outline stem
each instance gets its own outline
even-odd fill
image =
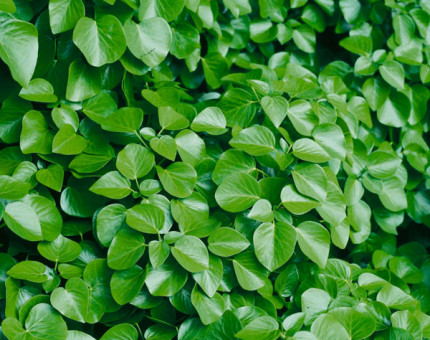
[[[138,323],[136,322],[135,324],[138,330],[138,332],[141,338],[144,339],[145,339]]]
[[[143,145],[147,148],[148,148],[148,146],[142,138],[137,131],[134,131],[134,133],[138,138]]]
[[[255,87],[251,87],[251,88],[255,95],[259,103],[260,99],[255,89],[253,88]]]
[[[158,136],[164,131],[164,127],[157,133],[157,137]]]
[[[259,168],[254,168],[253,171],[256,171],[260,173],[264,176],[267,177],[271,177],[269,175],[262,170],[258,169]]]

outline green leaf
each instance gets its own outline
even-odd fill
[[[275,138],[272,132],[268,128],[261,126],[254,126],[249,128],[248,128],[241,131],[233,137],[229,143],[235,148],[246,152],[251,155],[256,156],[260,156],[269,153],[274,150],[275,142]]]
[[[102,80],[100,70],[84,63],[80,58],[75,60],[71,63],[69,68],[67,85],[66,90],[66,99],[70,101],[75,102],[81,101],[92,97],[99,93],[102,88]]]
[[[294,42],[300,50],[301,50],[307,53],[315,53],[316,37],[315,32],[310,26],[306,25],[299,25],[293,32],[293,38]]]
[[[71,262],[79,256],[81,252],[81,246],[77,243],[65,237],[60,234],[56,239],[50,242],[45,241],[38,244],[37,248],[40,254],[44,257],[51,261],[56,262]]]
[[[287,262],[292,255],[294,251],[297,236],[294,227],[284,222],[263,223],[258,227],[253,236],[255,251],[255,253],[259,261],[271,272],[277,269]]]
[[[234,229],[224,227],[215,229],[209,236],[208,241],[208,249],[214,254],[220,256],[227,257],[235,255],[239,253],[248,248],[250,244],[246,237]]]
[[[122,132],[137,133],[139,130],[143,120],[143,112],[140,108],[128,107],[123,107],[109,115],[102,123],[102,128],[107,131],[116,132]]]
[[[395,127],[401,127],[405,125],[408,119],[410,114],[411,106],[410,102],[407,96],[400,92],[392,91],[386,98],[384,102],[379,104],[377,108],[377,117],[380,122],[385,125]]]
[[[178,112],[171,106],[163,106],[158,109],[159,122],[162,128],[166,130],[181,130],[189,126],[189,120],[185,116]]]
[[[404,88],[404,82],[405,74],[403,68],[401,64],[395,61],[391,60],[386,60],[379,68],[379,70],[382,77],[387,83],[395,87],[399,90],[405,89]]]
[[[85,10],[84,3],[80,0],[54,0],[49,2],[49,20],[51,29],[53,34],[58,34],[70,30],[74,28],[79,19],[85,15]]]
[[[277,128],[281,125],[285,118],[287,114],[288,105],[288,101],[284,97],[280,96],[276,96],[272,97],[266,96],[261,99],[261,105],[264,111],[269,118],[272,122],[275,127]]]
[[[118,304],[123,305],[132,301],[134,297],[138,294],[142,287],[145,281],[146,274],[146,270],[143,270],[139,265],[135,265],[130,268],[125,270],[117,271],[113,274],[110,284],[112,296],[113,298]]]
[[[32,110],[24,115],[22,122],[22,129],[20,139],[20,148],[24,154],[33,153],[50,154],[52,150],[53,133],[49,130],[48,125],[43,114],[38,111]]]
[[[236,125],[241,127],[245,127],[250,124],[250,123],[254,117],[256,111],[256,107],[253,96],[247,91],[239,88],[232,88],[225,93],[218,105],[224,114],[227,122],[227,126],[232,127]]]
[[[35,195],[29,195],[21,202],[14,202],[7,205],[4,214],[4,219],[7,226],[15,233],[19,236],[29,241],[38,241],[43,240],[52,241],[56,239],[61,232],[62,224],[62,219],[58,210],[52,202],[52,201],[44,197]]]
[[[190,130],[182,130],[177,136],[176,134],[175,140],[179,154],[181,158],[184,162],[188,163],[193,166],[196,166],[200,161],[206,157],[206,147],[204,142],[197,134]]]
[[[193,274],[193,278],[198,284],[201,288],[206,294],[207,296],[212,297],[214,296],[222,280],[223,276],[223,267],[221,259],[213,255],[209,254],[209,269],[199,272]]]
[[[0,44],[2,47],[0,50],[0,57],[9,67],[12,77],[23,87],[27,87],[34,73],[37,61],[39,48],[38,39],[38,32],[35,26],[31,23],[10,18],[7,20],[2,20],[0,24]]]
[[[64,124],[55,136],[52,142],[52,152],[65,155],[74,155],[79,154],[84,151],[87,146],[87,140],[83,137],[79,135],[75,134],[75,130],[73,126],[68,124]]]
[[[46,80],[41,78],[37,78],[30,81],[27,87],[24,88],[20,91],[19,96],[24,99],[30,101],[46,103],[55,103],[58,99],[54,93],[54,89],[50,82]]]
[[[99,339],[102,340],[115,340],[119,339],[124,340],[137,340],[138,338],[138,333],[136,329],[130,324],[126,323],[122,323],[114,326],[105,332],[103,336]]]
[[[327,178],[325,173],[323,169],[319,166],[315,164],[302,163],[296,167],[292,173],[294,183],[298,191],[302,194],[310,197],[316,200],[323,201],[327,196]]]
[[[24,182],[13,177],[5,175],[0,175],[0,198],[5,199],[9,199],[13,200],[22,198],[27,195],[30,189],[30,183]]]
[[[402,310],[413,309],[417,305],[417,301],[412,297],[399,288],[390,284],[386,284],[379,292],[375,300],[384,303],[388,307],[393,309]]]
[[[225,178],[215,192],[215,199],[222,209],[231,212],[241,212],[252,206],[254,203],[260,199],[261,191],[259,184],[254,177],[244,173],[240,173],[238,174],[229,176]]]
[[[109,247],[107,254],[107,262],[109,267],[116,270],[122,270],[127,269],[133,266],[140,259],[144,252],[146,247],[145,240],[142,234],[129,228],[121,228],[118,232],[113,239]]]
[[[300,223],[296,228],[298,244],[303,253],[322,268],[324,268],[326,264],[328,257],[330,246],[330,235],[328,231],[320,224],[315,222],[309,221]]]
[[[374,177],[379,179],[383,179],[391,177],[397,170],[401,163],[401,159],[392,153],[387,152],[378,150],[370,154],[367,160],[367,167],[370,174]]]
[[[123,29],[119,20],[114,15],[104,15],[96,20],[86,17],[79,19],[73,31],[73,42],[80,50],[84,55],[89,64],[96,67],[102,66],[106,64],[115,62],[122,56],[126,49],[126,41]]]
[[[331,157],[343,160],[346,155],[346,145],[345,138],[343,132],[340,127],[334,124],[330,123],[320,124],[313,130],[312,135],[315,140]]]
[[[362,339],[370,337],[374,332],[376,328],[376,324],[374,319],[368,313],[361,312],[349,307],[340,307],[334,309],[330,311],[329,315],[331,315],[345,328],[348,333],[348,339]]]
[[[66,340],[68,336],[66,323],[58,312],[47,303],[40,303],[33,307],[30,311],[25,321],[25,330],[23,326],[17,319],[9,317],[2,322],[2,331],[7,338],[14,339],[44,339],[53,338],[61,340]]]
[[[165,135],[158,138],[154,138],[150,140],[150,146],[155,152],[164,157],[172,161],[174,161],[176,157],[177,150],[177,146],[175,140],[175,139],[170,136],[166,135]]]
[[[213,297],[209,297],[196,285],[195,285],[191,294],[191,300],[193,305],[196,309],[199,316],[203,324],[207,325],[212,323],[218,320],[223,314],[225,309],[225,305],[224,300],[220,294],[216,293]]]
[[[140,178],[144,176],[151,170],[154,165],[154,155],[146,148],[137,144],[128,144],[125,148],[118,153],[116,162],[116,166],[119,171],[126,177],[130,180]]]
[[[125,36],[127,41],[127,45],[133,55],[137,58],[141,60],[150,67],[155,67],[161,63],[165,59],[169,52],[172,41],[172,33],[169,25],[163,18],[157,17],[146,19],[137,24],[131,20],[126,21],[124,25]]]
[[[23,261],[16,264],[8,271],[8,275],[13,278],[38,283],[42,283],[48,280],[47,269],[45,265],[40,262],[34,261]]]
[[[247,324],[242,330],[235,334],[235,337],[245,340],[249,340],[257,338],[264,340],[274,340],[278,338],[280,334],[278,322],[270,316],[261,316],[256,318]]]
[[[170,22],[177,18],[182,11],[185,4],[185,0],[179,0],[172,3],[167,0],[150,0],[141,4],[139,8],[139,19],[141,20],[150,18],[155,17],[160,17],[164,18],[168,22]]]
[[[212,88],[215,89],[219,88],[222,83],[220,79],[228,73],[228,66],[226,61],[223,56],[219,53],[210,53],[201,59],[204,73],[207,84]]]
[[[160,180],[164,188],[167,192],[173,196],[180,198],[185,198],[191,195],[194,189],[197,179],[197,174],[194,168],[190,165],[186,163],[182,162],[176,162],[171,164],[166,168],[164,169],[159,166],[156,167],[157,173]]]
[[[339,42],[340,46],[353,53],[356,54],[367,56],[372,52],[372,48],[373,48],[372,40],[368,37],[361,35],[355,35],[343,39]]]
[[[123,198],[127,196],[131,193],[130,183],[128,179],[124,177],[117,171],[112,171],[107,173],[100,178],[91,186],[89,190],[98,195],[101,195],[113,199],[119,199]]]
[[[268,200],[264,199],[261,199],[255,203],[248,215],[248,219],[249,218],[262,222],[269,222],[273,221],[274,215],[271,204]]]
[[[207,107],[196,116],[193,121],[191,125],[191,130],[198,132],[206,132],[211,135],[218,135],[222,134],[226,132],[226,119],[222,112],[219,108],[215,107]]]
[[[256,169],[256,164],[254,158],[239,150],[229,149],[222,154],[219,158],[213,171],[212,176],[213,181],[218,185],[226,178],[230,175],[241,173],[248,173]]]
[[[112,204],[102,208],[97,215],[95,224],[97,237],[102,245],[108,247],[116,234],[125,223],[126,215],[126,208],[119,204]]]
[[[126,211],[126,221],[129,226],[138,231],[146,233],[154,234],[158,234],[163,227],[165,220],[164,213],[162,209],[152,204],[145,204],[136,205]]]
[[[311,198],[304,196],[297,192],[293,185],[287,185],[282,189],[281,194],[281,199],[282,203],[286,209],[292,213],[297,215],[301,215],[306,213],[311,210],[319,206],[319,202]]]
[[[73,278],[68,280],[64,288],[56,288],[52,293],[50,299],[52,306],[56,309],[63,315],[73,320],[85,323],[87,316],[89,293],[88,287],[82,279],[78,278]]]
[[[295,141],[293,145],[293,154],[298,158],[305,161],[317,163],[322,163],[326,162],[330,159],[330,155],[318,144],[312,140],[308,138],[302,138]]]
[[[157,268],[162,265],[169,255],[170,253],[170,248],[166,242],[162,241],[156,241],[154,240],[149,243],[148,247],[149,255],[149,259],[153,268]]]
[[[149,265],[147,276],[145,282],[145,283],[150,293],[154,296],[172,296],[176,294],[180,290],[181,290],[186,283],[188,278],[188,273],[181,268],[176,262],[168,258],[161,266],[156,269]]]
[[[244,289],[249,291],[253,291],[262,288],[265,284],[265,280],[269,273],[258,261],[253,252],[244,252],[235,256],[233,260],[233,265],[235,274],[240,286]]]
[[[340,320],[329,314],[322,314],[313,322],[311,328],[311,332],[315,335],[317,339],[331,338],[335,338],[340,340],[345,339],[343,340],[352,339],[348,334],[344,327],[339,322]]]
[[[301,308],[306,315],[305,320],[305,324],[308,324],[312,322],[321,314],[327,310],[329,305],[332,300],[329,294],[325,291],[321,289],[315,288],[309,288],[302,294],[301,301]]]
[[[60,192],[62,188],[64,176],[64,172],[63,167],[57,164],[51,164],[45,169],[41,169],[37,171],[36,176],[37,181],[45,186],[54,190]]]
[[[202,241],[198,237],[185,235],[180,238],[171,249],[172,254],[182,267],[184,267],[187,271],[195,273],[196,272],[200,272],[209,268],[209,255],[206,247]]]

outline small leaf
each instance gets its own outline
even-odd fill
[[[130,188],[130,184],[129,180],[124,177],[117,171],[112,171],[107,173],[100,178],[88,189],[96,194],[104,196],[113,199],[119,199],[123,198],[127,196],[131,193],[132,189]]]

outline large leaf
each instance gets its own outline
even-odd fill
[[[75,44],[81,51],[90,65],[98,67],[109,63],[113,63],[121,57],[125,51],[126,47],[126,41],[121,23],[114,15],[104,15],[96,20],[86,17],[81,18],[77,23],[73,32],[73,41]]]

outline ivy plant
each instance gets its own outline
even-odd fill
[[[295,339],[299,340],[430,339],[430,143],[428,102],[430,98],[430,0],[0,0],[0,339],[65,340],[170,340]]]

